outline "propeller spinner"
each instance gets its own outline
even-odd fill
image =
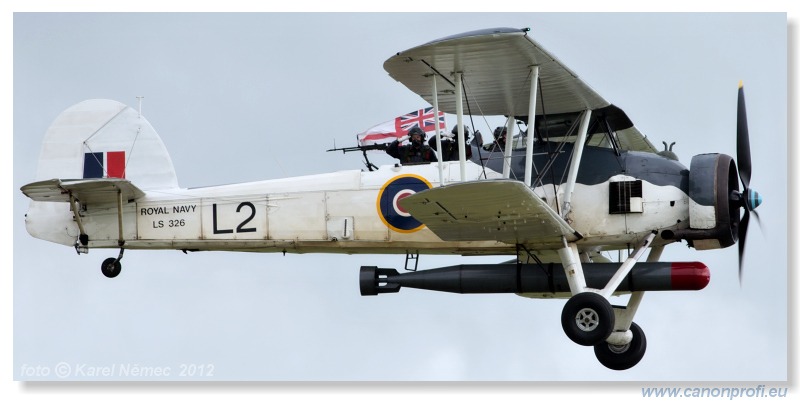
[[[739,278],[741,283],[742,271],[742,264],[746,239],[746,237],[751,211],[758,221],[758,214],[754,211],[763,201],[761,195],[750,187],[750,181],[752,168],[745,102],[744,95],[743,84],[740,80],[738,92],[737,119],[737,159],[738,173],[744,189],[741,192],[735,191],[731,193],[731,203],[732,207],[740,207],[744,209],[744,213],[739,223],[738,234],[739,243],[738,247],[739,251]]]

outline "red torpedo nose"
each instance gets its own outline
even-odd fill
[[[706,265],[700,262],[673,262],[671,265],[671,280],[672,290],[700,290],[706,287],[710,280],[710,271]]]

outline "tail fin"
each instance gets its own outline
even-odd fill
[[[160,138],[150,124],[135,110],[119,102],[108,100],[87,100],[72,106],[59,115],[46,132],[39,159],[36,182],[23,187],[23,193],[28,186],[31,192],[57,193],[63,180],[102,178],[123,178],[133,183],[132,189],[152,190],[177,188],[178,184],[171,160]],[[46,201],[31,200],[26,218],[26,229],[34,237],[65,245],[74,245],[83,233],[71,210],[70,203],[63,203],[66,199],[56,197]],[[95,240],[113,240],[117,234],[110,235],[96,230],[96,224],[85,223]],[[128,225],[127,237],[135,236],[135,226]],[[33,199],[39,199],[34,195],[28,194]],[[97,182],[108,183],[108,179]]]
[[[84,101],[72,106],[60,114],[47,130],[39,160],[36,180],[98,178],[126,178],[142,190],[176,188],[178,184],[172,162],[162,141],[149,122],[134,109],[116,101],[96,99]]]

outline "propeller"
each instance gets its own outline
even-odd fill
[[[737,164],[739,177],[743,186],[742,192],[734,191],[731,197],[731,201],[735,206],[744,208],[744,213],[740,221],[738,230],[739,270],[739,278],[740,284],[742,277],[742,263],[744,255],[747,231],[751,212],[755,216],[760,226],[760,220],[755,210],[763,201],[761,196],[754,190],[750,188],[750,181],[752,169],[748,129],[743,84],[740,80],[738,92],[737,119]]]

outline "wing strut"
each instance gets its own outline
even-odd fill
[[[439,114],[438,103],[438,98],[437,85],[436,81],[437,75],[435,74],[431,74],[432,82],[433,104],[435,120],[436,134],[436,144],[437,148],[436,150],[438,165],[439,182],[439,186],[444,186],[443,166],[441,137],[440,132],[438,118]]]
[[[460,174],[460,180],[465,183],[466,179],[466,160],[465,137],[463,126],[463,95],[462,80],[463,72],[459,71],[455,72],[456,78],[455,89],[458,135],[459,158]]]
[[[511,166],[512,154],[514,146],[513,143],[515,124],[515,117],[511,114],[509,114],[506,124],[507,125],[506,130],[507,131],[506,138],[506,142],[504,147],[503,168],[503,178],[510,178]]]
[[[531,129],[535,128],[536,104],[536,95],[538,91],[539,71],[539,66],[537,65],[531,67],[531,74],[532,72],[528,119],[529,123],[526,144],[525,171],[524,181],[528,186],[532,186],[533,150],[534,130]]]
[[[577,135],[578,136],[573,150],[573,154],[570,165],[565,189],[562,213],[562,217],[566,218],[571,209],[571,197],[576,183],[578,170],[581,162],[583,149],[587,138],[587,134],[591,115],[591,110],[588,109],[584,111]]]

